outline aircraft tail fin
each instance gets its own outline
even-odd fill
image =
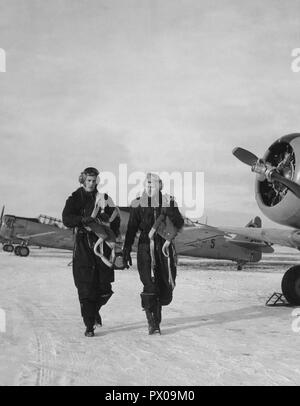
[[[265,242],[256,241],[250,238],[251,237],[241,236],[237,235],[234,239],[231,240],[231,242],[244,248],[246,248],[253,251],[253,257],[251,262],[257,262],[261,259],[262,255],[262,253],[270,253],[274,252],[274,250],[270,245],[263,243]],[[256,216],[256,217],[248,222],[245,227],[261,228],[262,226],[262,222],[260,217]]]
[[[256,216],[255,218],[250,220],[246,225],[245,227],[261,228],[262,226],[262,222],[260,217]]]
[[[260,217],[256,216],[248,222],[245,226],[247,228],[261,228],[262,226],[262,222]],[[253,241],[255,240],[251,240],[249,237],[238,235],[237,235],[231,240],[233,241],[237,241],[242,242],[242,241],[246,242]]]

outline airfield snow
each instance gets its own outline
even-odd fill
[[[29,257],[23,258],[0,251],[0,308],[5,311],[5,331],[0,330],[0,385],[188,385],[300,385],[300,333],[292,330],[293,316],[291,307],[265,307],[265,301],[275,291],[280,291],[280,283],[283,273],[288,267],[284,262],[300,261],[293,251],[269,257],[256,266],[247,267],[242,271],[236,271],[234,264],[206,260],[180,259],[173,304],[163,309],[162,335],[148,336],[145,315],[140,306],[141,285],[135,265],[131,270],[116,271],[116,280],[113,285],[114,295],[102,311],[103,327],[97,329],[95,338],[85,338],[76,291],[73,283],[70,252],[47,249],[41,250],[33,249]]]

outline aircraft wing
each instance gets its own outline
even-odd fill
[[[202,226],[196,226],[184,228],[182,232],[180,232],[177,238],[179,238],[182,243],[189,246],[190,247],[197,246],[199,242],[203,242],[207,240],[209,240],[213,238],[224,237],[225,233],[225,232],[215,227],[204,225],[200,225]]]
[[[225,234],[227,238],[233,238],[236,236],[241,236],[246,237],[252,240],[263,242],[269,244],[273,244],[300,249],[300,230],[296,229],[276,229],[262,228],[224,227],[219,227]]]
[[[26,235],[17,234],[16,237],[19,239],[25,240],[29,240],[36,237],[39,237],[47,235],[53,234],[57,233],[54,231],[50,231],[52,232],[47,232],[34,234]]]

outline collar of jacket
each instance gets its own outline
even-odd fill
[[[90,192],[86,191],[84,187],[82,186],[80,189],[82,194],[85,196],[89,196],[96,197],[97,193],[98,193],[98,189],[96,188],[92,191]]]

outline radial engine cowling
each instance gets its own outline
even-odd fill
[[[266,179],[261,177],[261,175],[257,175],[256,182],[256,200],[259,207],[266,216],[273,221],[283,225],[300,228],[300,200],[289,190],[283,185],[278,182],[270,182]],[[278,172],[283,176],[299,184],[300,184],[300,133],[285,135],[279,139],[270,146],[263,158],[265,162],[271,164],[271,166],[276,167]]]

